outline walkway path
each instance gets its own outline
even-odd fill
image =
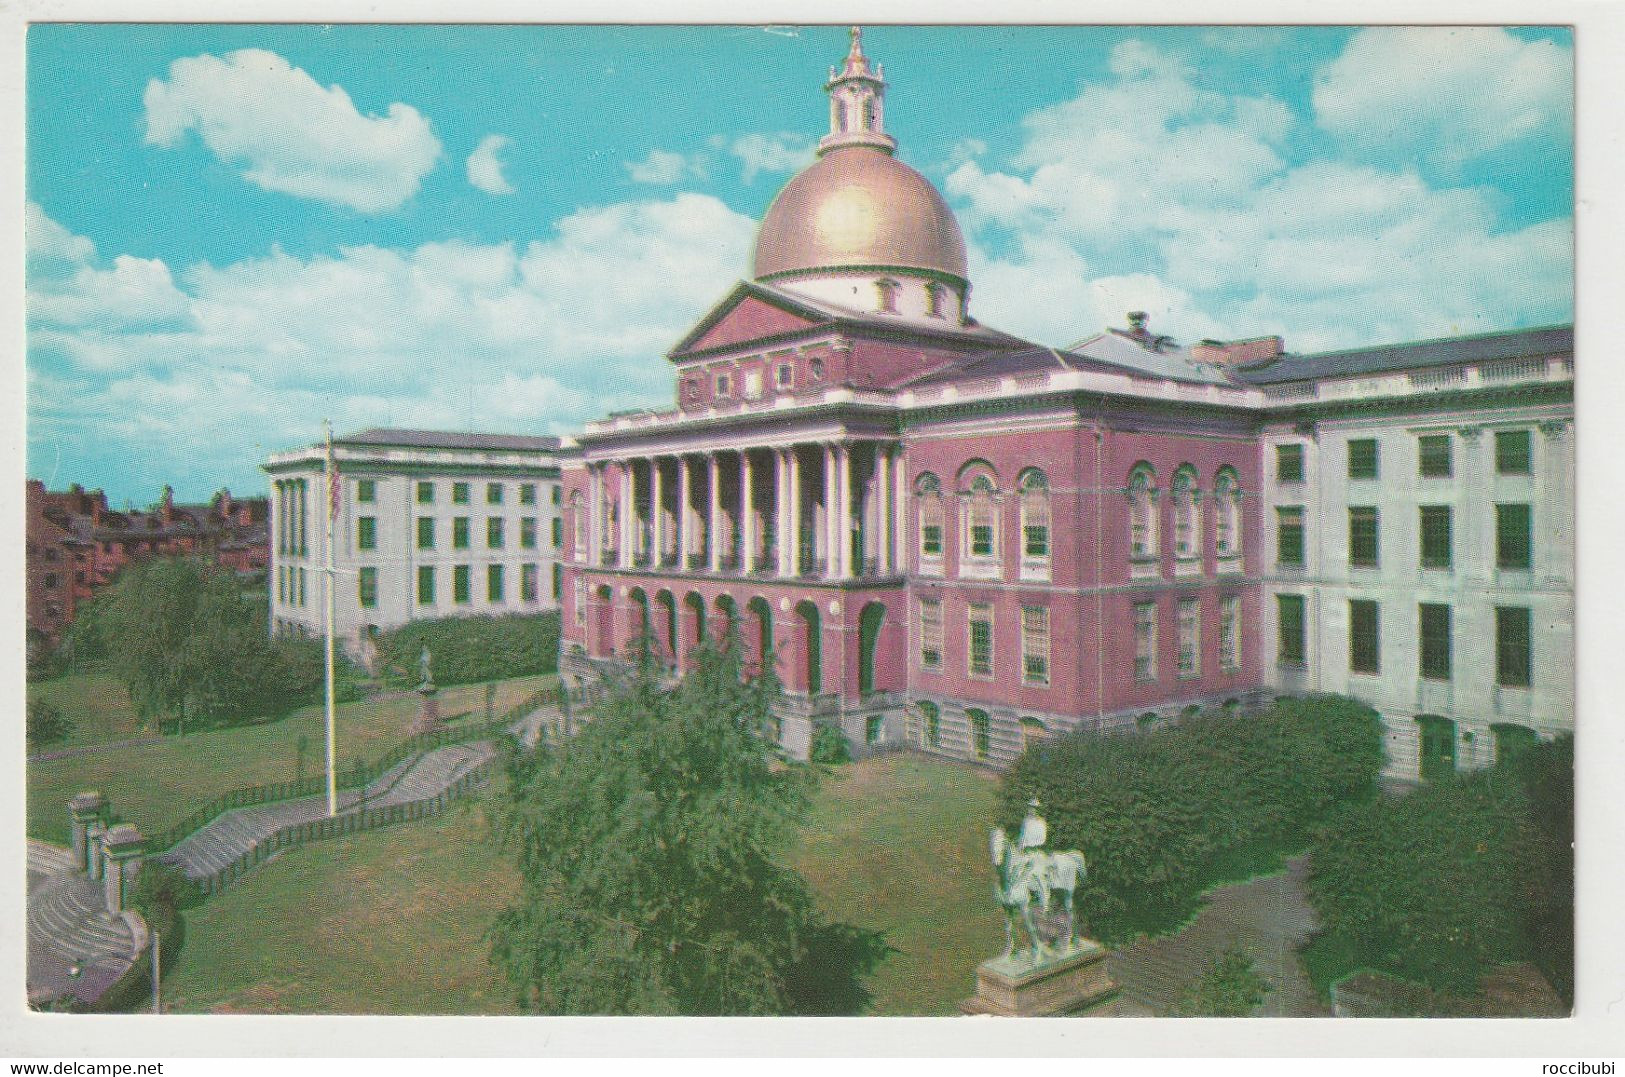
[[[1273,985],[1257,1016],[1283,1017],[1330,1016],[1330,1008],[1318,998],[1296,954],[1316,929],[1317,922],[1306,896],[1307,856],[1290,860],[1284,872],[1216,889],[1208,895],[1195,921],[1177,934],[1152,940],[1142,939],[1112,954],[1110,968],[1122,991],[1115,1012],[1124,1016],[1161,1016],[1171,1014],[1181,993],[1196,981],[1227,948],[1239,945],[1253,957],[1255,969]]]

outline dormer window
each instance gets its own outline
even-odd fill
[[[782,363],[776,369],[776,383],[779,389],[788,389],[792,387],[794,378],[794,366],[789,363]]]
[[[878,307],[879,312],[893,314],[897,313],[897,297],[900,286],[897,281],[889,279],[883,279],[876,282]]]
[[[939,318],[944,317],[943,308],[943,301],[946,290],[941,284],[933,282],[926,286],[927,305],[926,312],[928,316]]]

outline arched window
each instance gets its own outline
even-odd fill
[[[940,747],[941,739],[941,732],[940,711],[936,704],[930,701],[923,700],[919,702],[918,707],[923,719],[923,733],[924,746],[932,748]]]
[[[1231,467],[1220,468],[1216,478],[1214,488],[1214,502],[1217,557],[1221,559],[1236,558],[1242,554],[1242,538],[1240,514],[1241,492],[1235,471]]]
[[[1149,464],[1140,464],[1132,471],[1127,489],[1130,506],[1130,556],[1133,561],[1155,561],[1159,551],[1159,541],[1154,504],[1156,493],[1154,473]]]
[[[1030,573],[1047,576],[1051,555],[1051,521],[1050,498],[1047,478],[1041,470],[1030,467],[1018,477],[1017,485],[1020,496],[1019,510],[1022,541],[1022,565],[1024,578]]]
[[[970,568],[970,574],[976,574],[979,567],[985,575],[989,569],[996,574],[1000,556],[1000,522],[996,483],[987,466],[978,462],[961,471],[961,478],[965,507],[961,540],[963,553],[962,566]]]
[[[978,759],[987,759],[990,753],[991,741],[991,727],[990,718],[986,711],[970,707],[966,712],[970,727],[972,755]]]
[[[897,299],[900,286],[897,281],[887,278],[876,281],[878,311],[884,313],[897,313]]]
[[[862,129],[867,131],[875,128],[876,111],[874,98],[867,94],[862,97]]]
[[[1176,471],[1172,481],[1174,536],[1174,551],[1177,559],[1194,559],[1200,555],[1197,521],[1197,475],[1193,466],[1185,464]]]
[[[928,472],[918,477],[915,486],[918,509],[918,541],[919,559],[923,565],[931,565],[940,570],[944,549],[944,517],[940,483],[935,475]]]
[[[927,316],[939,318],[944,317],[943,302],[946,291],[944,286],[934,281],[926,285],[927,306],[926,310]]]

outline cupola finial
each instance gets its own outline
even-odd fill
[[[838,72],[833,71],[825,89],[830,94],[831,106],[830,133],[820,140],[818,151],[820,155],[842,146],[863,145],[889,153],[895,151],[895,140],[885,133],[883,123],[883,101],[885,84],[878,65],[872,70],[862,48],[862,29],[853,25],[850,29],[851,45],[842,67]]]

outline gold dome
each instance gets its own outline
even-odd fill
[[[772,203],[761,226],[755,251],[754,275],[758,280],[808,270],[865,267],[890,267],[934,271],[965,281],[967,270],[964,240],[951,210],[934,186],[918,172],[885,152],[858,144],[833,149],[791,180]]]

